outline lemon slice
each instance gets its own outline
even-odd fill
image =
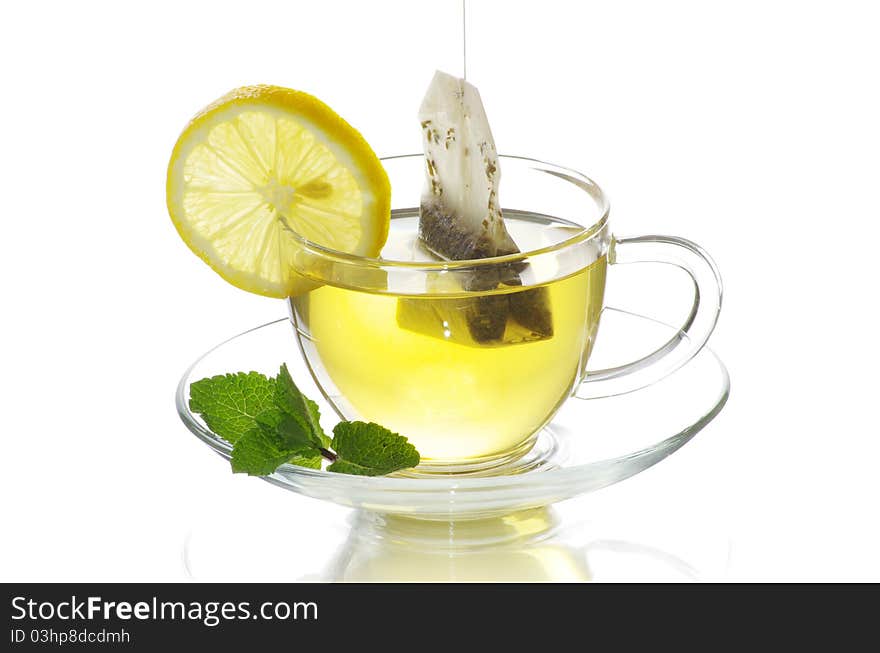
[[[285,297],[302,293],[314,287],[294,266],[295,255],[300,246],[287,227],[305,239],[331,249],[364,256],[377,256],[389,234],[390,184],[381,162],[360,134],[321,101],[305,93],[280,87],[260,85],[237,88],[199,112],[187,125],[174,147],[167,174],[167,204],[172,221],[186,244],[228,282],[244,290],[266,296]]]

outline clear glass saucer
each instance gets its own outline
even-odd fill
[[[509,469],[497,468],[492,475],[456,475],[410,478],[400,475],[381,477],[361,477],[283,465],[265,481],[310,497],[364,510],[440,520],[485,517],[545,506],[619,482],[650,467],[683,446],[719,414],[729,395],[729,376],[721,360],[706,347],[686,365],[653,385],[629,394],[585,400],[571,397],[540,435],[533,450]],[[197,359],[180,380],[176,396],[177,410],[189,430],[224,458],[230,458],[231,445],[209,430],[200,417],[188,411],[189,383],[205,377],[230,372],[256,370],[273,376],[285,361],[294,379],[306,395],[319,402],[324,429],[329,432],[338,418],[316,387],[298,349],[287,317],[255,328],[227,340]],[[677,329],[647,317],[606,306],[601,317],[601,331],[590,365],[600,368],[635,359],[675,335]]]

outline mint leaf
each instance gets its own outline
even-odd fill
[[[328,468],[328,471],[367,476],[385,475],[398,470],[417,466],[421,458],[414,446],[404,437],[374,423],[356,422],[341,422],[334,427],[332,445],[338,457]]]
[[[324,447],[327,438],[320,427],[318,406],[302,394],[292,379],[286,364],[282,364],[276,380],[275,397],[275,406],[291,418],[287,427],[292,434],[295,430],[290,422],[296,422],[300,425],[302,434],[316,447]]]
[[[323,457],[319,452],[314,454],[296,454],[287,461],[291,464],[313,469],[321,469]]]
[[[331,446],[331,440],[322,429],[320,425],[320,412],[318,404],[307,397],[306,401],[311,421],[317,430],[317,433],[322,443],[321,447],[329,449]]]
[[[260,414],[256,419],[256,426],[245,433],[234,443],[231,459],[233,472],[260,476],[271,474],[284,462],[315,468],[321,468],[321,453],[309,440],[298,435],[300,427],[296,421],[276,409],[270,409]]]
[[[217,435],[233,444],[256,425],[255,417],[275,405],[276,381],[256,372],[219,375],[197,381],[190,386],[190,410],[200,414],[209,428]]]
[[[274,439],[279,450],[291,450],[303,448],[317,449],[313,439],[312,431],[308,427],[305,421],[273,407],[256,416],[255,421],[274,435]]]
[[[263,426],[256,426],[240,437],[234,445],[231,460],[232,472],[261,476],[273,473],[277,467],[291,458],[294,453],[289,450],[278,447],[275,435],[271,430]]]
[[[277,435],[282,439],[283,445],[290,449],[306,448],[318,450],[322,444],[319,438],[316,442],[315,434],[303,426],[303,420],[293,416],[288,415],[284,415],[276,428]]]

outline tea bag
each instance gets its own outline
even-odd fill
[[[426,180],[420,206],[419,235],[425,247],[440,258],[451,260],[479,259],[514,254],[520,251],[505,226],[498,198],[500,171],[494,142],[478,90],[465,81],[437,70],[419,110],[426,166]],[[552,337],[553,327],[546,288],[534,288],[518,292],[460,299],[401,299],[398,308],[398,323],[405,328],[458,341],[469,338],[478,344],[492,343],[507,344]],[[469,292],[487,291],[522,285],[519,268],[512,265],[467,273],[461,277],[462,290]]]

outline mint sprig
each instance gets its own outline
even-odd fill
[[[342,421],[334,427],[332,440],[321,428],[319,406],[304,395],[295,384],[286,365],[282,365],[277,377],[270,378],[256,372],[219,375],[194,382],[190,389],[190,407],[193,412],[199,413],[213,432],[233,445],[231,463],[233,472],[262,476],[270,474],[285,462],[315,469],[321,469],[322,458],[331,461],[327,471],[368,476],[383,475],[418,465],[420,457],[414,446],[404,437],[374,423]]]

